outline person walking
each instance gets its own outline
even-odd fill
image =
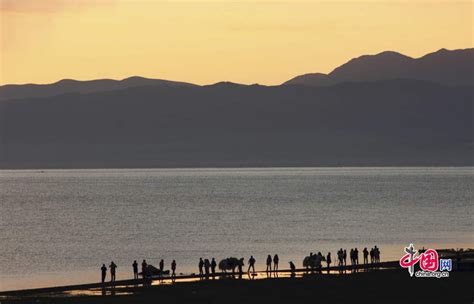
[[[272,268],[271,269],[272,259],[271,255],[269,255],[267,256],[266,265],[266,272],[271,272]]]
[[[249,259],[248,263],[249,263],[248,271],[250,274],[250,269],[252,268],[254,275],[255,273],[255,263],[256,261],[254,257],[252,255]]]
[[[104,263],[101,268],[101,280],[103,284],[105,281],[107,270],[107,268]]]
[[[117,265],[112,261],[109,267],[110,268],[111,278],[111,282],[115,282],[116,278],[116,271]]]
[[[274,266],[273,270],[274,268],[274,271],[278,271],[279,258],[278,254],[275,254],[273,260]]]
[[[132,265],[133,269],[134,279],[138,279],[138,264],[136,260],[135,259]]]

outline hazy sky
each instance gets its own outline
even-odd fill
[[[0,83],[51,83],[63,78],[85,79],[108,78],[119,79],[134,75],[206,84],[224,80],[245,83],[278,84],[300,74],[312,72],[327,72],[350,59],[363,54],[372,54],[387,50],[393,50],[415,57],[443,48],[453,49],[473,47],[473,1],[438,0],[427,1],[415,0],[315,1],[277,1],[261,0],[222,1],[84,0],[1,0],[0,20]]]

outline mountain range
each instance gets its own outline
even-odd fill
[[[333,166],[457,166],[474,165],[473,110],[474,86],[472,82],[473,49],[453,51],[443,50],[415,59],[391,52],[355,58],[327,75],[318,74],[297,77],[279,86],[243,85],[226,82],[203,86],[186,83],[133,77],[121,81],[103,80],[83,82],[68,80],[48,85],[20,85],[0,87],[0,168],[67,168],[174,167]]]
[[[330,74],[315,73],[298,76],[284,83],[287,85],[292,84],[321,86],[330,85],[343,82],[359,82],[404,79],[422,80],[447,85],[470,85],[474,84],[474,49],[450,50],[442,49],[419,58],[412,58],[399,53],[390,51],[384,52],[374,55],[366,55],[353,59],[346,63],[336,68]]]
[[[450,50],[443,49],[416,59],[392,51],[388,51],[373,55],[365,55],[354,59],[336,68],[330,74],[313,73],[297,76],[283,83],[282,85],[299,85],[326,86],[344,82],[360,82],[405,79],[419,80],[448,85],[474,85],[474,48],[448,51]],[[49,97],[66,93],[80,93],[84,94],[96,92],[116,90],[142,86],[196,86],[196,84],[158,79],[152,79],[135,76],[120,80],[104,79],[85,81],[80,81],[69,79],[65,79],[52,84],[40,84],[6,85],[0,86],[0,100],[42,97]]]

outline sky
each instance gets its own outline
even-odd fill
[[[388,50],[396,51],[416,58],[441,48],[456,49],[473,47],[474,0],[463,1],[449,0],[350,0],[340,1],[318,0],[282,0],[278,1],[264,0],[217,1],[187,0],[0,0],[0,84],[20,83],[51,83],[66,78],[82,80],[105,78],[120,79],[132,76],[139,76],[190,82],[198,84],[209,84],[221,81],[229,81],[248,84],[279,84],[297,75],[316,72],[327,73],[352,58],[365,54],[374,54]]]

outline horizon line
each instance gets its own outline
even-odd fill
[[[121,79],[117,79],[112,77],[103,77],[92,79],[91,78],[83,79],[71,77],[60,78],[60,79],[52,82],[38,83],[29,82],[17,83],[4,83],[0,82],[0,87],[11,86],[16,86],[33,85],[44,86],[56,84],[65,81],[87,82],[108,80],[120,82],[126,80],[134,78],[138,78],[150,80],[158,80],[182,83],[198,86],[211,86],[220,83],[230,83],[240,85],[245,85],[278,86],[283,84],[287,81],[299,76],[314,74],[329,75],[336,69],[349,62],[352,60],[367,56],[377,56],[386,53],[395,53],[415,60],[420,59],[428,55],[443,51],[460,51],[474,49],[474,47],[468,47],[466,48],[461,48],[453,49],[441,48],[435,51],[427,53],[418,57],[412,57],[396,51],[388,50],[376,53],[359,55],[348,60],[334,68],[329,73],[313,72],[302,73],[297,75],[278,84],[265,84],[253,82],[254,83],[242,83],[229,80],[220,80],[215,82],[200,84],[184,80],[173,80],[162,78],[155,78],[151,76],[144,76],[134,75],[125,77]]]

